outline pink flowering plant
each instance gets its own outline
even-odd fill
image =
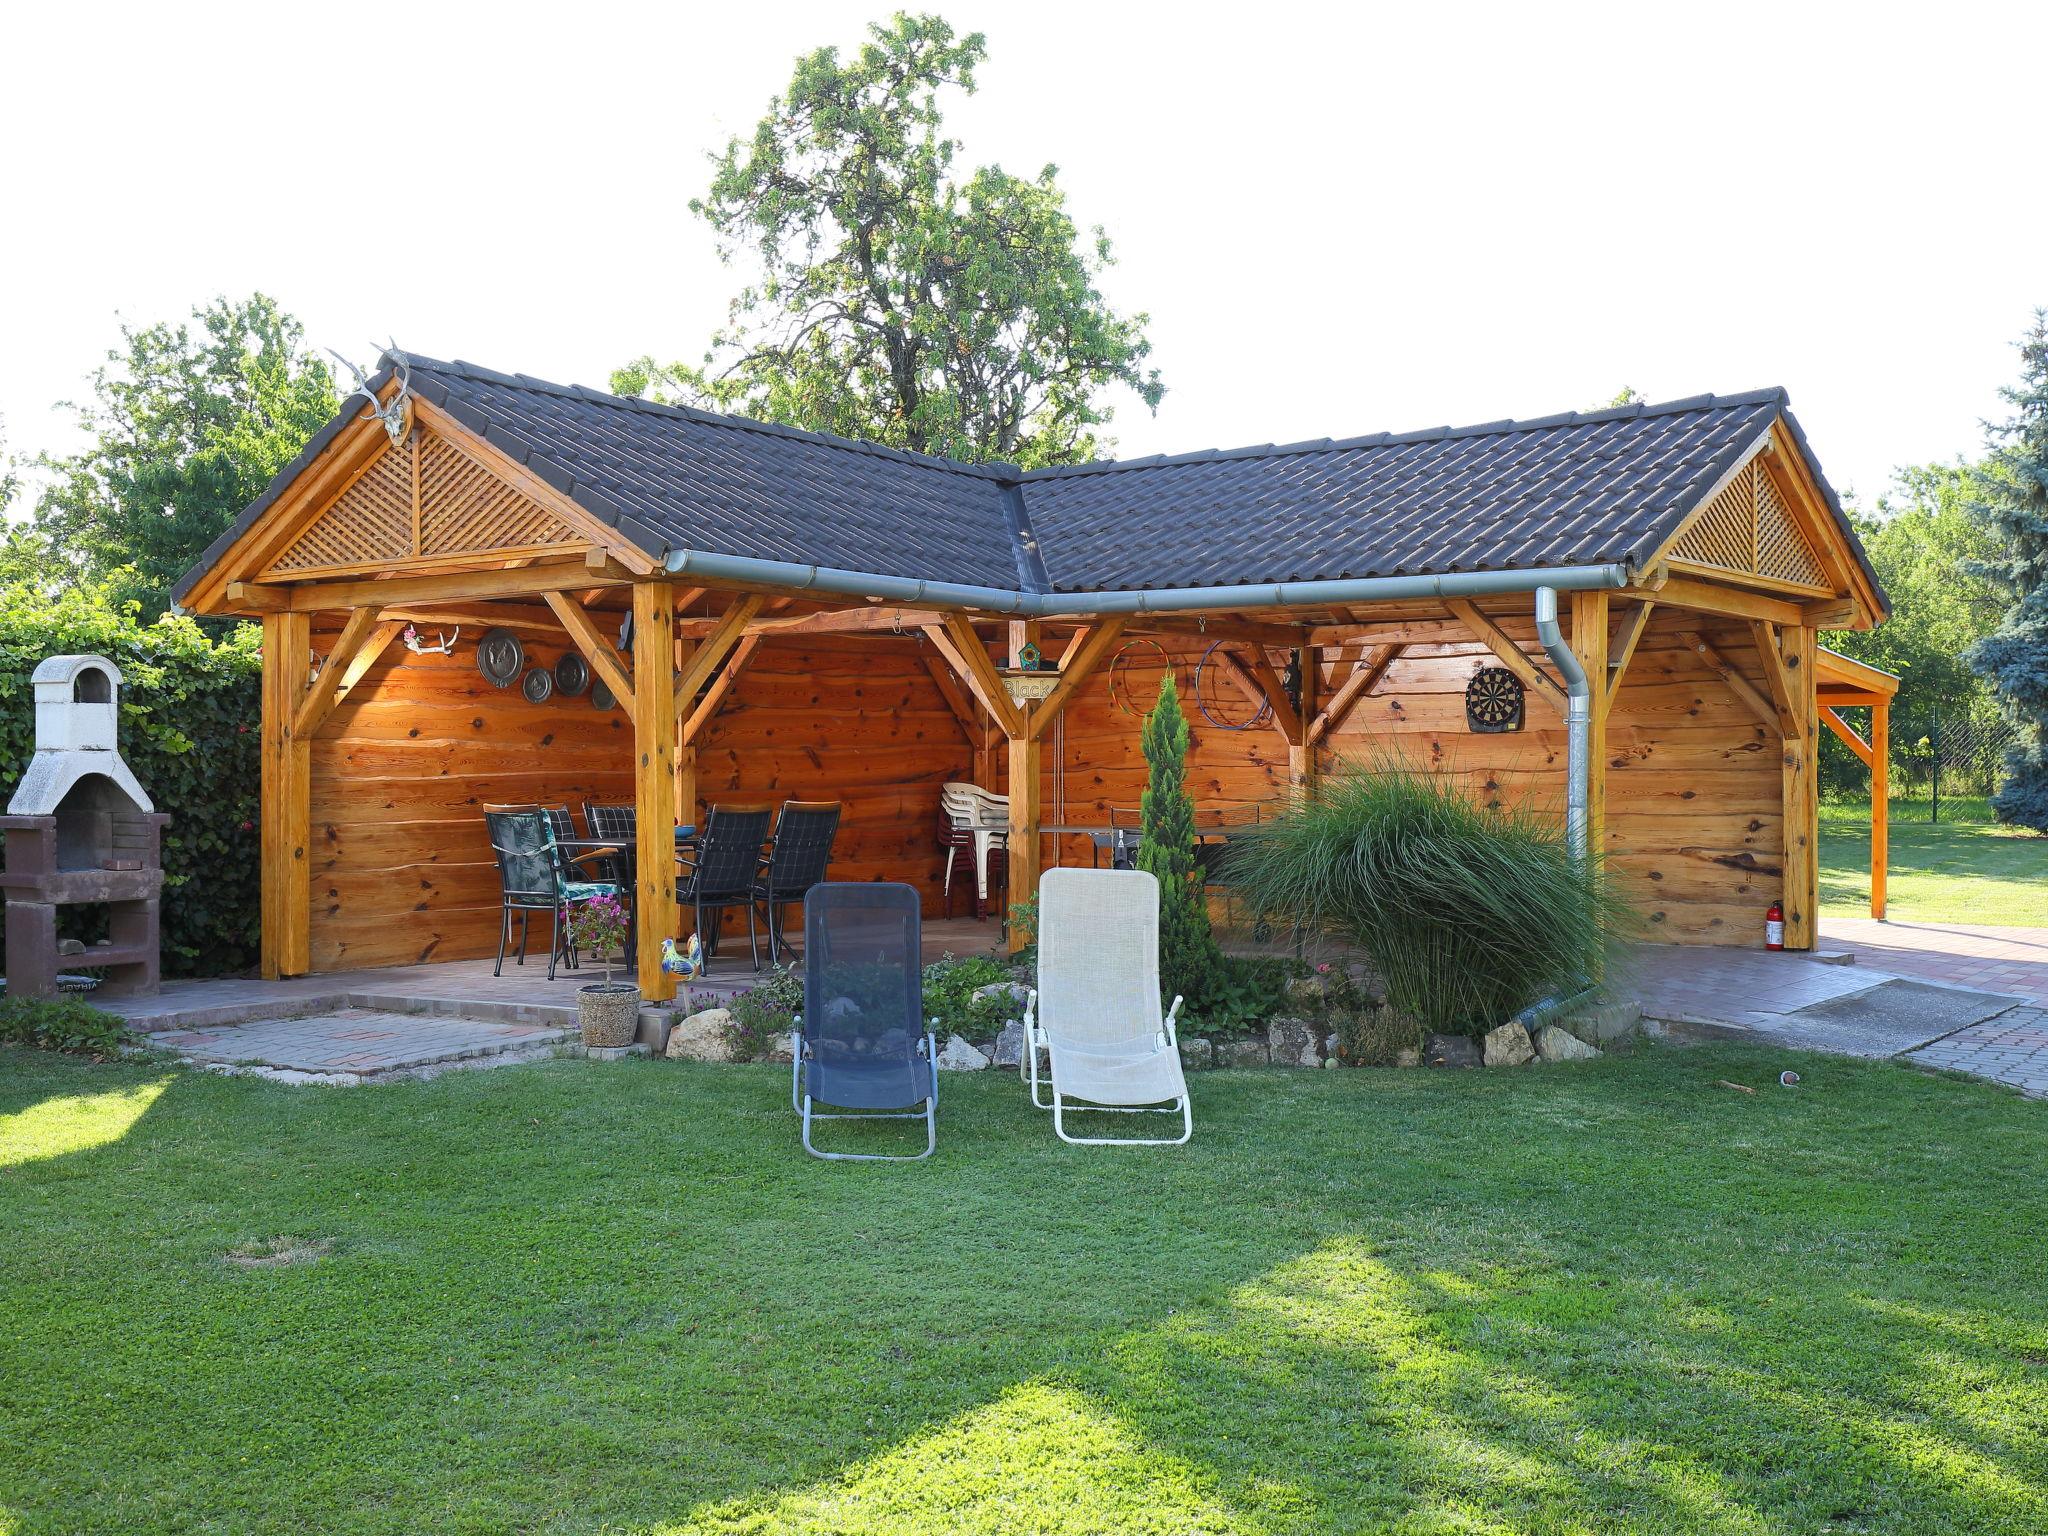
[[[615,895],[600,895],[573,906],[568,919],[568,936],[572,944],[579,949],[601,957],[605,988],[611,987],[611,960],[614,953],[622,953],[627,933],[628,913],[623,899]]]

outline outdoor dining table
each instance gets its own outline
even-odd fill
[[[637,964],[636,871],[637,838],[627,837],[592,838],[557,838],[556,846],[567,853],[572,864],[606,858],[613,862],[621,878],[616,881],[626,913],[626,936],[621,963],[630,970]],[[695,825],[679,824],[673,830],[678,851],[695,843],[697,832]]]
[[[1095,823],[1043,823],[1038,829],[1041,836],[1055,836],[1053,867],[1060,867],[1062,856],[1058,838],[1065,836],[1088,836],[1093,840],[1097,853],[1107,849],[1111,854],[1112,866],[1118,868],[1130,867],[1141,839],[1141,831],[1137,827]],[[1230,841],[1248,829],[1243,826],[1219,826],[1195,829],[1197,842]]]

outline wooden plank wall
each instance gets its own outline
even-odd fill
[[[1747,629],[1666,610],[1655,616],[1636,653],[1609,723],[1607,852],[1650,938],[1747,946],[1759,942],[1765,908],[1779,897],[1783,849],[1779,750],[1776,738],[1677,638],[1679,630],[1698,629],[1750,677],[1762,675]],[[1479,736],[1466,728],[1462,693],[1475,669],[1496,663],[1491,652],[1474,643],[1411,646],[1329,740],[1320,765],[1328,773],[1387,752],[1432,771],[1454,774],[1490,804],[1525,806],[1563,816],[1567,734],[1560,714],[1540,698],[1529,697],[1522,732]],[[1138,719],[1116,707],[1106,675],[1086,687],[1069,708],[1064,740],[1064,818],[1057,817],[1051,750],[1043,790],[1046,821],[1103,822],[1115,806],[1123,819],[1134,814],[1145,779]],[[1191,722],[1190,783],[1199,807],[1285,803],[1286,744],[1271,726],[1232,732],[1206,722],[1193,706],[1194,667],[1204,647],[1190,644],[1168,647]],[[1162,665],[1159,653],[1141,642],[1118,673],[1116,694],[1156,699]],[[1245,718],[1245,700],[1210,669],[1201,694],[1224,720]],[[1529,655],[1542,660],[1531,617],[1503,614],[1496,619]],[[1090,844],[1069,838],[1060,853],[1069,862],[1089,863]]]
[[[535,706],[483,682],[467,643],[452,657],[415,657],[395,645],[326,723],[312,747],[312,966],[319,971],[491,954],[497,938],[498,886],[478,808],[491,801],[631,799],[632,731],[623,710],[599,715],[584,698]],[[1680,629],[1699,629],[1746,674],[1760,675],[1746,628],[1660,611],[1640,645],[1610,720],[1607,854],[1629,885],[1652,938],[1740,945],[1756,943],[1764,908],[1779,895],[1783,841],[1779,754],[1774,736],[1676,638]],[[846,808],[833,877],[907,879],[925,890],[928,915],[938,915],[942,860],[934,834],[940,784],[973,776],[970,746],[925,668],[918,639],[862,634],[764,641],[698,748],[701,796],[842,799]],[[1492,655],[1476,643],[1411,647],[1326,744],[1324,771],[1386,751],[1459,778],[1490,801],[1562,812],[1566,742],[1562,719],[1533,697],[1522,733],[1476,737],[1464,727],[1463,686]],[[1044,819],[1091,824],[1135,813],[1145,778],[1137,714],[1157,696],[1163,656],[1140,641],[1111,680],[1107,669],[1080,692],[1045,755]],[[1203,808],[1284,803],[1288,752],[1275,729],[1222,730],[1191,707],[1194,666],[1205,647],[1193,641],[1166,646],[1191,715],[1190,785]],[[1211,670],[1202,692],[1226,719],[1243,719],[1246,702]],[[1501,624],[1532,655],[1538,652],[1530,619],[1506,615]],[[1060,851],[1067,862],[1089,862],[1089,842],[1070,838]],[[530,644],[536,659],[551,663],[562,645]],[[1005,790],[1003,755],[996,753],[993,789]],[[332,642],[332,630],[315,634],[316,653]]]
[[[599,714],[584,697],[537,706],[482,679],[467,636],[453,656],[414,656],[395,644],[323,726],[311,748],[311,963],[315,972],[490,955],[498,938],[499,884],[480,816],[486,802],[632,800],[632,724],[623,709]],[[907,637],[864,636],[764,642],[699,746],[700,792],[706,796],[842,799],[846,812],[832,874],[841,879],[909,878],[927,890],[934,915],[941,864],[935,836],[940,783],[968,775],[969,746]],[[529,659],[550,664],[566,645],[528,637]],[[314,635],[316,653],[332,643],[331,631]]]

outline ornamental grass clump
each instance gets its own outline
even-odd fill
[[[1249,908],[1361,946],[1385,981],[1388,1003],[1427,1029],[1447,1033],[1481,1034],[1546,995],[1579,988],[1598,973],[1619,917],[1597,868],[1572,857],[1560,819],[1481,805],[1452,778],[1388,762],[1330,777],[1317,795],[1232,843],[1228,875]]]

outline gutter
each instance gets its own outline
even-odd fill
[[[710,583],[747,583],[911,605],[927,604],[1036,618],[1184,612],[1214,609],[1248,609],[1526,593],[1551,590],[1552,630],[1555,631],[1555,591],[1618,588],[1629,584],[1629,568],[1617,563],[1537,569],[1074,593],[1039,593],[870,574],[828,567],[688,550],[671,550],[661,560],[668,573],[700,577]],[[1573,657],[1570,670],[1559,664],[1569,680],[1575,669],[1583,689],[1585,676]]]

